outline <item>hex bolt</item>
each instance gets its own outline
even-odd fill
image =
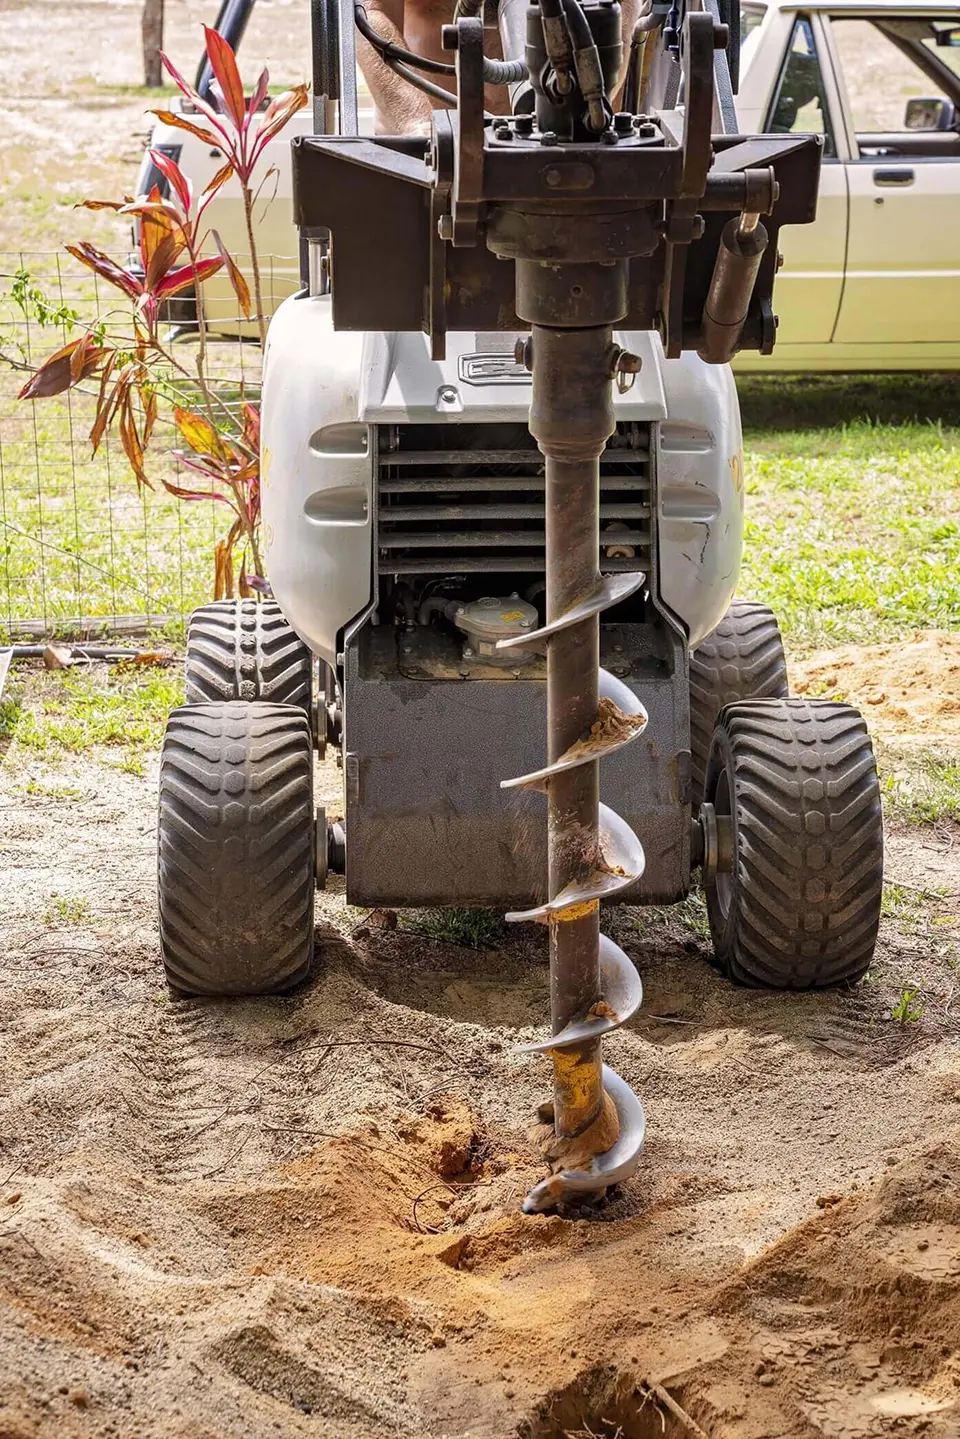
[[[456,388],[451,385],[442,385],[438,392],[438,399],[443,403],[455,403],[458,398],[458,393]]]
[[[463,659],[472,658],[474,653],[472,647],[468,646],[464,646],[462,653]]]
[[[438,236],[443,240],[448,241],[452,240],[453,232],[453,224],[452,215],[445,213],[440,216],[437,223],[437,228]]]
[[[633,126],[633,117],[631,113],[627,112],[618,112],[614,117],[614,127],[617,133],[621,135],[628,135],[632,132]]]
[[[618,144],[619,136],[614,130],[608,129],[601,134],[600,138],[602,143],[606,145],[611,146]]]
[[[552,167],[545,171],[544,176],[545,183],[552,188],[556,188],[562,184],[563,177],[562,172],[559,168]]]
[[[558,137],[556,133],[552,131],[543,131],[540,137],[540,144],[544,146],[556,146],[559,142]]]
[[[638,127],[637,132],[640,139],[651,139],[656,137],[658,133],[658,129],[657,125],[651,122],[643,122]]]
[[[517,134],[521,136],[528,136],[532,134],[534,127],[534,116],[531,114],[522,114],[515,117],[514,123]]]

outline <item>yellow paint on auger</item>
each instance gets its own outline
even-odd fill
[[[599,909],[599,900],[589,900],[576,903],[557,911],[551,913],[548,917],[549,923],[563,923],[583,918]]]
[[[551,1049],[549,1053],[554,1065],[555,1088],[563,1091],[564,1099],[561,1111],[572,1119],[571,1134],[577,1134],[594,1121],[602,1104],[603,1095],[599,1060],[588,1061],[584,1059],[581,1051],[574,1049]]]

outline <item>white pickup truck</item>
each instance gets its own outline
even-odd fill
[[[745,0],[741,7],[743,45],[737,110],[742,131],[821,133],[825,139],[818,217],[812,225],[786,227],[781,238],[784,264],[775,291],[781,327],[773,357],[746,352],[734,362],[737,370],[907,370],[960,368],[960,3],[920,0],[817,0],[800,6],[793,0]],[[266,188],[275,194],[259,222],[260,250],[266,261],[269,310],[300,285],[297,240],[291,212],[290,138],[313,128],[307,109],[268,147],[261,165],[278,171]],[[158,123],[150,143],[174,156],[200,187],[220,168],[220,156],[181,131]],[[241,260],[247,244],[238,187],[227,185],[209,210],[210,220]],[[214,328],[237,331],[236,304],[226,280],[207,287],[207,317]],[[137,187],[141,193],[157,177],[146,156]],[[230,7],[252,6],[254,0],[229,0]]]

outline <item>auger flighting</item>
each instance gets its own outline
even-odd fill
[[[612,381],[622,356],[612,341],[611,323],[621,315],[615,271],[597,266],[604,284],[590,290],[603,298],[595,310],[577,306],[578,315],[601,323],[564,327],[538,323],[544,308],[527,294],[520,308],[522,262],[518,262],[518,313],[534,326],[528,352],[534,378],[529,426],[545,458],[546,554],[546,624],[526,641],[547,647],[548,764],[537,772],[503,782],[504,786],[544,790],[548,806],[548,898],[542,906],[506,915],[509,921],[537,920],[549,924],[552,1038],[524,1049],[551,1055],[554,1068],[553,1120],[557,1171],[532,1189],[524,1203],[525,1213],[548,1209],[569,1196],[594,1194],[634,1173],[642,1151],[646,1121],[641,1104],[625,1082],[601,1059],[602,1037],[625,1022],[640,1004],[643,989],[631,960],[599,927],[599,903],[640,879],[645,864],[641,843],[621,818],[598,800],[601,758],[637,738],[647,723],[644,708],[629,688],[600,667],[599,615],[642,587],[644,574],[601,576],[598,565],[600,456],[614,428]],[[561,1156],[575,1145],[581,1163],[563,1168]]]

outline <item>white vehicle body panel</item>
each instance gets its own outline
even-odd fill
[[[298,297],[284,302],[272,321],[265,360],[262,418],[262,491],[264,554],[274,593],[291,624],[314,651],[332,665],[345,630],[373,601],[373,555],[376,500],[370,426],[388,423],[461,423],[527,421],[530,382],[469,383],[461,358],[483,351],[483,336],[449,334],[447,360],[432,361],[421,334],[359,334],[333,331],[329,297]],[[709,367],[692,354],[668,362],[652,334],[623,332],[616,338],[644,360],[633,389],[614,398],[617,419],[654,421],[658,504],[657,520],[659,593],[695,644],[716,626],[733,596],[738,576],[743,533],[741,432],[734,382],[728,367]]]
[[[257,249],[261,262],[264,305],[268,317],[285,298],[300,288],[299,243],[292,216],[292,170],[290,142],[297,134],[309,133],[312,125],[308,110],[297,113],[284,133],[268,143],[254,173],[254,187],[263,186],[254,216]],[[210,228],[216,230],[245,275],[253,296],[253,283],[249,257],[250,247],[239,180],[232,178],[219,190],[204,214]],[[150,147],[174,152],[181,147],[176,160],[199,194],[224,164],[223,154],[182,129],[158,122],[151,133]],[[206,320],[213,329],[232,334],[256,335],[256,325],[241,323],[238,303],[225,270],[203,285]],[[145,161],[137,190],[143,190],[146,173]]]
[[[918,0],[878,0],[862,5],[849,0],[817,0],[813,4],[772,3],[744,46],[738,114],[743,130],[766,130],[797,16],[809,17],[821,66],[825,96],[836,141],[837,156],[823,158],[818,216],[812,225],[783,228],[780,247],[785,261],[776,281],[775,304],[780,321],[776,348],[771,358],[744,351],[735,360],[736,371],[897,370],[960,368],[960,158],[911,157],[903,160],[860,154],[844,77],[830,30],[830,17],[932,17],[960,22],[959,6]],[[914,172],[911,182],[900,189],[883,183],[883,172],[899,166]]]
[[[883,190],[881,207],[875,175],[897,169],[897,162],[860,161],[846,167],[850,186],[849,230],[844,297],[834,336],[836,345],[910,344],[922,337],[924,344],[960,347],[960,161],[913,161],[907,166],[916,176],[909,188]]]

